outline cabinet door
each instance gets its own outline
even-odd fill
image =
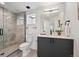
[[[54,43],[52,43],[51,48],[52,46],[51,50],[52,48],[51,52],[52,50],[52,56],[55,57],[69,57],[73,56],[73,40],[63,39],[56,39],[52,40],[51,38],[52,42],[54,41]]]
[[[50,43],[50,39],[48,38],[44,38],[40,37],[42,38],[38,37],[38,44],[37,53],[38,57],[48,57],[52,54],[49,53],[51,53],[50,49],[51,49]]]

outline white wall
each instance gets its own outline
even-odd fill
[[[74,40],[74,56],[79,56],[79,23],[77,11],[77,3],[75,2],[69,2],[65,3],[65,20],[70,20],[71,30],[71,36],[73,36]]]
[[[30,11],[28,11],[26,10],[26,17],[27,17],[27,15],[29,15],[29,14],[35,14],[36,15],[36,23],[35,24],[30,24],[29,26],[27,23],[26,26],[27,28],[26,28],[26,41],[28,41],[31,42],[31,38],[33,42],[32,43],[31,47],[32,49],[37,49],[37,35],[40,33],[40,15],[39,15],[39,12],[37,12],[37,10],[30,10]],[[26,19],[27,20],[27,18]],[[38,10],[39,11],[39,10]]]

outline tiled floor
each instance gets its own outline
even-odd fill
[[[8,56],[9,57],[22,57],[22,51],[18,50],[15,51],[15,52]],[[37,51],[33,49],[31,49],[30,53],[25,57],[37,57]]]
[[[28,57],[37,57],[37,50],[31,49],[30,53],[26,56]]]

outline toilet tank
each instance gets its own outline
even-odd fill
[[[33,34],[26,34],[26,42],[31,43],[33,39]]]

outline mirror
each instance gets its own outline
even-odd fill
[[[58,28],[59,24],[59,19],[60,21],[60,25],[63,25],[61,26],[63,31],[64,27],[64,13],[63,9],[58,8],[56,9],[49,9],[45,11],[44,10],[41,14],[42,24],[43,25],[42,28],[43,32],[49,33],[51,29],[52,31],[53,32],[54,32],[60,28]]]

